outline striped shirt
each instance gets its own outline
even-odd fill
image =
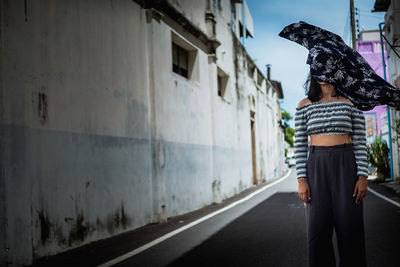
[[[329,102],[313,102],[296,108],[295,119],[295,157],[297,178],[307,177],[306,166],[308,154],[308,136],[326,134],[347,134],[351,136],[352,143],[357,165],[357,175],[368,176],[367,151],[366,145],[365,122],[364,114],[352,103],[346,102],[331,101]]]

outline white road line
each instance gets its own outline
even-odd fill
[[[400,207],[400,203],[393,200],[377,192],[369,187],[368,186],[368,191],[369,191],[381,198],[398,207]]]
[[[237,205],[247,200],[264,191],[268,188],[282,181],[288,177],[291,173],[291,169],[289,169],[288,173],[284,176],[276,181],[269,184],[250,194],[244,198],[232,203],[229,205],[205,216],[199,219],[177,229],[150,242],[144,245],[125,254],[120,256],[98,266],[101,267],[106,267],[114,265],[133,256],[142,252],[155,245],[164,241],[169,238],[194,226],[210,218],[215,216],[220,213],[232,208]]]

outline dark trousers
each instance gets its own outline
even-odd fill
[[[355,155],[352,148],[352,143],[332,146],[312,146],[307,161],[307,178],[311,194],[311,199],[306,207],[307,221],[308,255],[309,267],[336,267],[336,263],[332,240],[333,230],[333,226],[335,228],[338,250],[340,258],[340,267],[363,267],[367,266],[366,260],[364,227],[363,210],[363,201],[359,204],[355,203],[356,196],[352,196],[354,191],[355,185],[358,179],[357,174],[357,167],[355,159]]]

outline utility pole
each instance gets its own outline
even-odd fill
[[[356,49],[356,41],[355,26],[355,22],[354,5],[354,0],[350,0],[350,20],[351,24],[352,38],[352,46],[355,51]]]

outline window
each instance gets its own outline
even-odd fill
[[[233,31],[236,32],[236,10],[235,3],[231,3],[231,26]]]
[[[223,97],[224,92],[223,88],[224,90],[223,85],[223,77],[218,75],[218,95],[221,97]]]
[[[172,43],[173,63],[173,71],[176,73],[188,78],[188,62],[189,54],[186,50],[179,46],[174,43]]]
[[[241,22],[239,20],[239,36],[242,37],[244,36],[243,31],[243,26]]]
[[[258,70],[257,73],[257,85],[261,87],[263,82],[264,78],[260,72]]]
[[[214,7],[215,6],[217,6],[220,11],[222,10],[222,7],[221,0],[213,0]]]
[[[225,94],[228,84],[228,80],[229,76],[218,67],[217,70],[217,79],[218,95],[222,98],[224,98]]]
[[[177,74],[180,76],[184,77],[189,80],[194,81],[199,81],[200,79],[198,48],[197,48],[191,43],[182,37],[175,33],[171,31],[171,47],[172,51],[171,55],[172,73]]]
[[[247,69],[248,76],[252,79],[253,79],[254,75],[255,67],[253,66],[249,66]]]

